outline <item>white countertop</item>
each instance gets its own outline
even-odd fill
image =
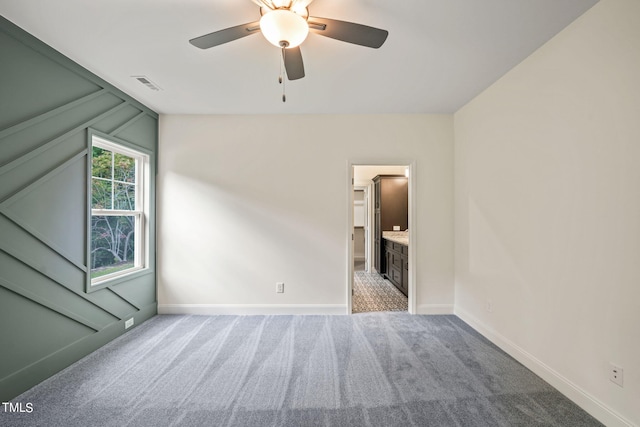
[[[383,231],[382,234],[383,239],[385,239],[397,243],[407,246],[409,245],[409,238],[408,231]]]

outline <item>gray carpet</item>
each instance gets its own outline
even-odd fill
[[[490,343],[455,316],[412,316],[405,313],[373,313],[343,316],[157,316],[20,396],[13,402],[32,403],[34,410],[31,414],[0,413],[0,423],[4,426],[317,426],[594,426],[600,424],[538,377]]]

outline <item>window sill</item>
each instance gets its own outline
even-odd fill
[[[130,271],[110,277],[100,278],[94,282],[89,278],[86,292],[89,293],[105,288],[114,286],[127,281],[153,273],[153,269],[146,267],[143,268],[133,269]]]

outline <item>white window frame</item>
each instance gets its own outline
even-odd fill
[[[88,273],[90,289],[106,286],[115,279],[148,269],[149,263],[149,239],[148,220],[150,201],[150,155],[120,143],[112,141],[100,136],[93,134],[90,141],[91,145],[89,151],[89,163],[90,167],[89,174],[89,203],[90,215],[88,227],[89,231],[89,246]],[[135,210],[93,209],[91,205],[93,172],[91,168],[93,153],[92,147],[98,147],[111,152],[133,158],[136,163],[135,190]],[[91,219],[95,216],[135,216],[134,263],[134,267],[95,278],[91,278],[92,255],[90,246],[91,242]]]

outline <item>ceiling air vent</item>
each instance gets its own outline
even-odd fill
[[[161,90],[161,89],[158,85],[154,83],[149,79],[145,76],[132,76],[132,77],[152,90],[157,91]]]

